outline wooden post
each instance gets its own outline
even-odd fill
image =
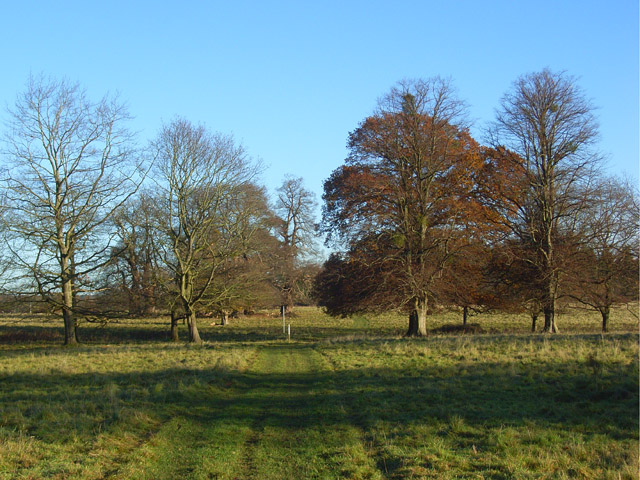
[[[288,328],[288,341],[290,341],[291,335],[291,330],[290,326],[291,327],[289,323]]]

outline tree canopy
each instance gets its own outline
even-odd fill
[[[343,167],[336,170],[325,184],[323,219],[323,230],[337,243],[348,247],[347,257],[352,265],[359,264],[377,273],[367,288],[388,291],[391,284],[395,295],[378,295],[383,306],[405,309],[410,315],[409,335],[426,335],[426,314],[441,296],[443,270],[469,247],[473,238],[480,234],[486,211],[474,196],[476,178],[482,166],[480,147],[471,137],[463,122],[464,105],[456,99],[450,83],[439,78],[424,81],[402,82],[382,99],[375,114],[367,118],[349,136],[350,154]]]

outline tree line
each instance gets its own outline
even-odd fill
[[[304,187],[302,178],[286,177],[272,203],[259,180],[261,168],[231,136],[213,132],[180,117],[162,126],[155,139],[146,148],[139,148],[125,124],[129,114],[117,98],[106,97],[97,102],[90,101],[79,85],[40,77],[31,79],[10,113],[5,139],[2,198],[3,277],[4,300],[59,314],[64,322],[65,345],[78,343],[80,321],[101,321],[123,315],[132,316],[166,313],[171,317],[171,338],[178,340],[178,324],[185,322],[190,342],[202,342],[197,328],[197,315],[217,315],[225,324],[230,314],[265,305],[292,306],[294,302],[307,301],[314,272],[314,195]]]
[[[321,223],[314,223],[316,200],[301,178],[286,177],[272,201],[258,177],[262,169],[231,136],[214,132],[180,117],[162,126],[155,139],[142,149],[127,126],[128,112],[116,96],[92,102],[78,84],[33,77],[10,111],[4,134],[1,215],[4,246],[1,258],[3,299],[15,301],[14,308],[34,307],[57,313],[63,320],[66,344],[78,343],[80,322],[121,316],[168,315],[172,340],[178,340],[179,324],[186,323],[190,342],[200,342],[197,316],[214,315],[225,325],[231,315],[262,307],[315,301],[333,316],[392,309],[407,312],[410,336],[427,335],[427,315],[440,308],[461,308],[465,323],[470,312],[494,309],[530,312],[534,331],[538,315],[544,318],[543,331],[556,332],[558,304],[570,302],[599,310],[606,331],[612,306],[638,299],[638,197],[636,188],[622,180],[602,175],[602,159],[594,149],[599,132],[591,104],[570,75],[545,70],[520,77],[502,100],[484,146],[470,136],[465,107],[449,82],[440,78],[399,82],[379,102],[376,110],[348,135],[348,159],[325,181]],[[333,252],[323,266],[317,264],[315,239],[322,233]]]
[[[557,313],[560,304],[584,305],[600,311],[603,331],[607,330],[612,305],[638,300],[638,235],[639,217],[637,188],[626,181],[603,174],[603,159],[594,149],[599,131],[591,104],[572,76],[545,70],[519,77],[502,99],[494,121],[487,130],[485,146],[470,136],[464,103],[457,98],[450,82],[439,78],[401,82],[379,101],[376,111],[348,135],[349,156],[324,184],[323,231],[337,248],[319,274],[316,287],[320,304],[334,315],[347,315],[362,311],[393,308],[405,310],[409,318],[408,336],[427,335],[427,314],[441,308],[461,308],[465,324],[469,312],[493,309],[530,312],[534,332],[538,315],[544,318],[543,332],[558,332]]]

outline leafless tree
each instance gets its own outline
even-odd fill
[[[134,164],[135,156],[132,147],[132,134],[123,126],[128,118],[127,109],[115,98],[105,97],[97,102],[90,101],[78,84],[41,78],[30,78],[24,93],[18,96],[14,108],[10,110],[4,145],[5,167],[2,180],[5,188],[6,209],[3,220],[12,260],[25,274],[22,278],[53,308],[62,312],[65,330],[65,344],[77,344],[77,297],[91,289],[91,276],[108,261],[112,238],[107,222],[115,210],[135,192],[141,181],[139,166]]]
[[[132,198],[118,209],[113,216],[112,222],[115,228],[117,242],[112,251],[112,260],[109,275],[116,278],[109,283],[113,285],[111,295],[115,295],[114,288],[119,292],[125,294],[129,314],[139,316],[152,314],[158,305],[158,297],[161,293],[162,277],[155,245],[157,232],[156,227],[158,211],[155,204],[155,197],[149,192],[144,192]]]
[[[544,331],[557,332],[555,315],[563,260],[559,246],[569,237],[572,223],[582,209],[586,207],[588,196],[588,186],[599,166],[600,158],[592,149],[598,136],[598,127],[593,112],[594,108],[578,86],[574,78],[564,73],[556,73],[546,70],[525,75],[514,82],[511,90],[503,98],[491,131],[491,140],[498,152],[506,153],[504,158],[514,163],[511,168],[513,174],[522,179],[522,191],[507,200],[509,225],[513,235],[531,246],[536,253],[530,258],[534,263],[538,283],[543,285],[542,309],[545,317]]]
[[[234,214],[227,209],[239,193],[257,174],[259,168],[249,160],[243,147],[236,145],[232,137],[208,132],[203,126],[196,126],[183,119],[177,119],[163,127],[153,145],[156,155],[156,164],[162,201],[163,215],[159,216],[161,230],[165,235],[163,261],[173,277],[176,289],[177,305],[181,306],[188,325],[190,342],[201,343],[196,321],[196,308],[206,297],[216,276],[229,260],[240,254],[239,245],[243,244],[239,227],[242,217]],[[178,318],[173,311],[172,318]]]
[[[640,209],[637,190],[627,182],[614,178],[603,178],[593,190],[588,207],[582,212],[578,220],[581,236],[578,251],[566,276],[567,290],[570,297],[598,311],[602,318],[602,331],[607,332],[612,306],[638,301],[638,254],[640,219]]]
[[[281,303],[289,309],[293,308],[297,288],[304,275],[304,262],[309,260],[317,252],[315,243],[316,235],[316,226],[314,216],[317,205],[314,194],[305,188],[303,179],[287,176],[277,191],[277,197],[275,205],[275,212],[278,217],[275,232],[280,244],[277,254],[274,282],[281,294]]]
[[[230,314],[244,311],[267,301],[270,306],[273,302],[273,291],[268,282],[269,263],[266,258],[272,253],[275,241],[271,233],[273,225],[273,213],[269,207],[265,189],[252,183],[247,183],[234,190],[233,194],[228,196],[220,212],[229,228],[217,232],[211,240],[218,245],[224,245],[225,258],[220,255],[218,269],[207,293],[203,299],[203,308],[218,313],[224,326],[228,323]]]

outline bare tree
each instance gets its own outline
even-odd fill
[[[211,241],[219,246],[224,245],[225,257],[221,256],[216,260],[219,264],[216,274],[202,302],[205,309],[215,312],[220,316],[222,325],[228,325],[230,314],[241,312],[256,305],[265,303],[265,297],[269,297],[270,305],[273,300],[273,291],[268,282],[268,274],[269,262],[265,259],[272,253],[275,240],[271,234],[273,223],[273,213],[269,207],[265,189],[250,182],[233,190],[233,194],[228,196],[221,211],[226,227],[223,231],[217,231]]]
[[[196,308],[205,298],[216,276],[230,258],[238,254],[238,245],[242,244],[237,226],[241,218],[232,214],[227,208],[229,204],[257,173],[257,167],[250,162],[243,148],[235,144],[232,137],[219,134],[211,134],[203,126],[196,126],[183,119],[177,119],[163,127],[153,145],[156,153],[156,166],[159,176],[164,214],[159,217],[161,230],[166,234],[166,240],[163,261],[173,277],[178,301],[188,325],[190,342],[201,343],[196,321]],[[173,311],[172,318],[178,318]]]
[[[157,250],[155,246],[157,209],[154,196],[147,192],[143,192],[123,205],[114,213],[112,222],[116,232],[117,243],[112,250],[111,276],[116,278],[110,284],[115,284],[118,291],[125,294],[129,314],[139,316],[152,314],[155,309],[162,281],[162,276],[158,265]]]
[[[12,260],[24,272],[23,279],[30,279],[26,286],[35,289],[54,309],[62,312],[65,330],[65,344],[77,344],[76,316],[78,295],[91,289],[91,276],[108,261],[112,237],[107,224],[114,211],[134,193],[141,181],[131,146],[132,135],[122,124],[128,119],[127,109],[115,98],[106,97],[94,104],[77,84],[40,78],[30,78],[25,92],[18,97],[10,115],[5,142],[5,168],[3,177],[6,199],[6,211],[3,219]]]
[[[598,311],[602,318],[602,331],[607,332],[612,306],[627,303],[638,300],[638,254],[640,215],[637,190],[628,183],[614,178],[605,178],[598,183],[590,199],[590,205],[580,214],[581,241],[567,276],[567,289],[570,297]]]
[[[313,192],[306,189],[302,178],[287,176],[277,191],[277,198],[275,206],[275,211],[278,216],[275,232],[280,244],[277,255],[277,264],[274,282],[281,295],[281,301],[288,309],[292,309],[297,295],[296,290],[304,276],[304,260],[308,259],[316,253],[315,243],[316,233],[316,227],[314,215],[317,204]]]
[[[557,332],[555,317],[562,263],[562,255],[559,247],[570,234],[572,222],[586,205],[588,187],[601,158],[591,150],[598,135],[598,129],[591,104],[578,87],[574,78],[563,73],[555,73],[546,69],[540,72],[523,75],[513,85],[512,90],[503,97],[491,134],[496,153],[503,153],[503,159],[513,163],[511,169],[522,181],[522,191],[506,199],[507,215],[512,234],[523,242],[531,245],[536,254],[530,258],[534,263],[538,283],[543,285],[542,309],[545,317],[544,332]]]

